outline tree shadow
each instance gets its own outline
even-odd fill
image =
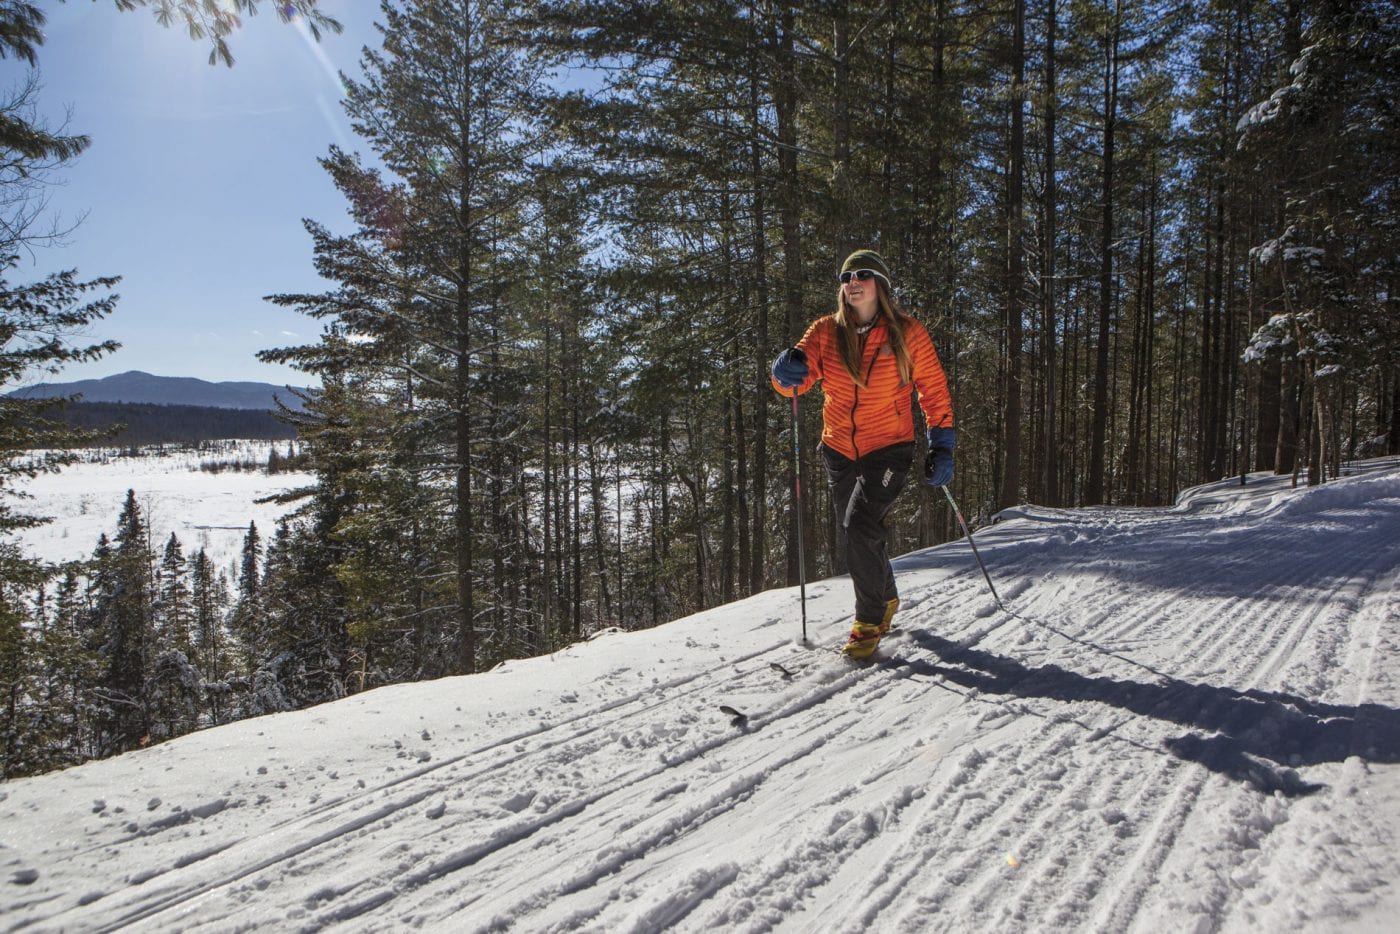
[[[911,640],[949,665],[939,665],[922,659],[896,658],[890,664],[940,676],[952,683],[987,694],[1102,703],[1141,716],[1186,726],[1191,731],[1164,741],[1165,748],[1174,755],[1268,793],[1280,791],[1289,796],[1312,794],[1325,786],[1304,781],[1295,770],[1298,766],[1342,761],[1354,754],[1373,762],[1400,763],[1400,709],[1369,703],[1353,707],[1322,703],[1285,693],[1234,689],[1165,678],[1153,683],[1077,674],[1055,665],[1028,666],[1010,658],[959,644],[922,630],[909,630]]]

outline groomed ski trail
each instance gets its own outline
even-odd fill
[[[1292,491],[1270,477],[1239,494],[1227,482],[1191,492],[1176,509],[1022,510],[978,535],[979,548],[1012,616],[997,609],[964,542],[916,553],[896,562],[904,605],[876,663],[862,666],[793,644],[793,592],[771,592],[646,633],[606,637],[556,659],[514,663],[484,679],[524,678],[588,658],[605,676],[567,693],[579,711],[520,726],[527,703],[506,693],[491,718],[472,703],[473,678],[441,681],[432,697],[461,708],[468,748],[415,763],[411,740],[378,779],[346,757],[354,786],[298,761],[299,786],[255,775],[200,815],[95,829],[84,843],[30,854],[7,835],[4,844],[38,867],[39,882],[9,891],[6,925],[55,929],[237,930],[279,920],[299,930],[805,930],[816,931],[1278,929],[1332,930],[1368,920],[1397,872],[1391,813],[1374,814],[1376,802],[1400,803],[1400,639],[1392,624],[1400,613],[1400,467],[1392,459],[1321,489]],[[840,642],[849,595],[844,579],[809,584],[813,641]],[[337,713],[369,720],[385,689],[313,710],[235,725],[239,739]],[[8,784],[0,815],[26,818],[51,777]],[[111,761],[82,767],[112,784],[162,778]],[[652,652],[670,666],[649,681],[642,658]],[[733,726],[720,704],[745,711],[746,722]],[[186,738],[164,747],[177,768]]]

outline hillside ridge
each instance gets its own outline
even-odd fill
[[[193,377],[160,376],[135,370],[106,377],[68,382],[40,383],[13,391],[8,395],[18,398],[44,398],[78,396],[86,403],[120,403],[193,406],[211,408],[248,409],[276,411],[278,400],[294,410],[302,408],[295,391],[306,392],[305,386],[297,388],[256,381],[229,381],[215,382]]]

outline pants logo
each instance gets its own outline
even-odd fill
[[[887,487],[893,476],[893,472],[892,469],[887,468],[883,477],[882,486]]]

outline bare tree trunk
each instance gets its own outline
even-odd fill
[[[760,143],[761,132],[759,56],[757,46],[751,46],[749,60],[750,175],[753,194],[750,224],[750,232],[756,312],[754,335],[755,392],[753,408],[753,462],[751,482],[745,482],[741,465],[741,503],[751,496],[751,541],[745,564],[741,539],[741,571],[747,575],[746,593],[755,593],[764,589],[766,579],[765,562],[767,547],[767,509],[769,408],[772,395],[767,378],[772,352],[769,333],[769,303],[765,190],[767,186]],[[740,457],[745,447],[741,439],[740,448]],[[750,3],[751,17],[755,7]]]
[[[740,312],[748,304],[742,300],[747,294],[747,284],[740,289],[738,302],[733,297],[726,302],[726,312],[733,322],[729,330],[733,334],[725,355],[725,369],[736,378],[725,382],[724,398],[721,402],[719,415],[723,422],[721,452],[721,532],[719,570],[719,602],[725,605],[734,599],[734,582],[738,545],[739,514],[743,497],[741,479],[736,477],[736,461],[742,461],[743,443],[740,418],[742,389],[737,377],[742,369],[741,333],[743,329]],[[725,268],[735,268],[733,215],[730,203],[731,193],[727,190],[722,195],[722,252]]]
[[[458,673],[473,673],[476,669],[476,641],[474,627],[473,527],[471,462],[472,452],[472,433],[469,406],[470,312],[467,288],[465,282],[458,298],[455,399],[456,455],[455,507],[456,579],[458,595]]]
[[[1326,422],[1325,417],[1327,397],[1324,387],[1317,382],[1314,374],[1310,373],[1308,381],[1312,388],[1313,418],[1310,422],[1309,435],[1309,459],[1308,486],[1319,486],[1325,480]]]
[[[1159,185],[1154,156],[1151,175],[1147,233],[1148,241],[1145,294],[1145,325],[1144,370],[1145,397],[1142,404],[1143,420],[1142,435],[1145,448],[1143,486],[1144,494],[1151,485],[1156,448],[1152,440],[1154,421],[1155,389],[1157,381],[1153,377],[1157,344],[1156,311],[1157,249],[1156,226]],[[1150,497],[1154,503],[1158,502],[1155,487]]]
[[[1274,462],[1275,474],[1288,474],[1294,472],[1297,461],[1297,435],[1301,419],[1300,415],[1302,399],[1296,350],[1285,346],[1282,351],[1280,363],[1280,418]]]
[[[779,218],[784,248],[785,344],[791,346],[803,329],[803,270],[801,212],[802,188],[798,173],[797,140],[797,114],[800,97],[794,41],[795,17],[793,9],[785,6],[781,16],[781,34],[778,45],[778,79],[775,109],[777,123],[780,203]],[[788,526],[787,582],[792,585],[798,582],[797,522],[789,521]],[[804,527],[811,528],[812,522],[804,522]],[[794,478],[789,476],[789,489]]]
[[[514,640],[505,615],[507,584],[507,548],[504,544],[510,540],[509,511],[499,507],[491,511],[491,528],[495,546],[490,549],[492,565],[491,633],[496,646],[496,658],[502,658],[514,653],[510,643]],[[503,410],[496,375],[502,370],[499,349],[498,307],[492,307],[489,341],[492,348],[489,355],[490,375],[487,379],[491,397],[489,437],[500,437],[497,427],[497,413]],[[501,504],[505,501],[506,449],[501,443],[491,446],[488,471],[488,489],[491,503]]]
[[[1141,228],[1139,232],[1131,348],[1129,367],[1129,408],[1126,432],[1126,449],[1124,469],[1124,488],[1128,503],[1142,504],[1142,461],[1146,440],[1143,436],[1143,423],[1145,416],[1146,387],[1151,378],[1148,351],[1150,327],[1147,303],[1147,281],[1151,274],[1148,265],[1148,235],[1152,222],[1148,206],[1144,203],[1141,214]],[[1144,192],[1144,201],[1149,199]]]
[[[1058,479],[1058,440],[1056,403],[1058,391],[1056,375],[1057,354],[1056,291],[1057,185],[1055,161],[1056,153],[1056,54],[1057,0],[1048,0],[1046,35],[1046,88],[1044,105],[1045,133],[1044,236],[1043,285],[1045,392],[1043,479],[1047,506],[1058,506],[1061,500]]]
[[[595,571],[601,606],[600,626],[618,625],[619,621],[614,611],[606,557],[608,533],[603,513],[603,469],[596,438],[590,436],[587,445],[590,479],[590,494],[593,530]]]
[[[1101,234],[1100,239],[1099,302],[1096,368],[1094,383],[1094,407],[1090,453],[1090,469],[1084,495],[1085,505],[1105,502],[1105,469],[1110,383],[1110,334],[1113,306],[1113,281],[1114,165],[1118,71],[1118,47],[1120,24],[1120,10],[1116,0],[1105,40],[1105,66],[1103,80],[1104,101]]]
[[[1277,470],[1279,441],[1281,426],[1282,364],[1279,352],[1271,349],[1259,364],[1258,395],[1256,421],[1254,470]]]
[[[552,436],[553,429],[552,416],[555,409],[554,395],[552,327],[548,319],[544,322],[542,339],[544,363],[543,374],[544,396],[542,433],[541,510],[542,549],[541,558],[539,637],[542,645],[550,641],[554,622],[554,598],[555,576],[551,564],[554,547],[554,499],[555,471]]]
[[[864,243],[866,236],[863,231],[858,234],[853,229],[856,213],[864,206],[854,202],[851,190],[850,158],[851,154],[849,4],[844,0],[832,3],[834,76],[832,95],[832,199],[833,216],[829,221],[829,232],[832,238],[832,252],[838,259],[855,247],[854,241],[857,236]]]
[[[1181,467],[1179,453],[1183,427],[1182,422],[1185,409],[1186,377],[1186,326],[1187,312],[1186,303],[1178,299],[1177,304],[1178,308],[1174,342],[1176,349],[1172,394],[1172,411],[1168,463],[1168,477],[1166,499],[1174,502],[1179,488]],[[1183,279],[1187,278],[1187,270],[1183,270]]]
[[[1397,369],[1391,381],[1391,402],[1389,430],[1387,434],[1387,454],[1392,455],[1400,454],[1400,369]]]
[[[1020,501],[1021,471],[1022,374],[1022,302],[1024,287],[1023,250],[1024,92],[1025,43],[1024,36],[1024,0],[1016,0],[1013,32],[1010,149],[1010,169],[1008,183],[1008,214],[1006,300],[1006,395],[1004,447],[1005,462],[999,501],[1004,509]]]

